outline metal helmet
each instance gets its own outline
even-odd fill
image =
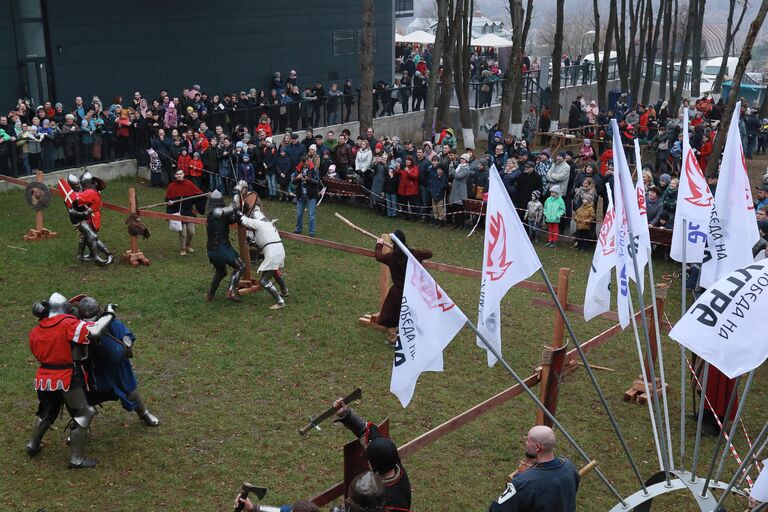
[[[71,186],[73,190],[77,191],[81,191],[81,186],[80,179],[76,176],[73,174],[69,174],[67,178],[67,183]]]
[[[211,194],[208,201],[208,211],[210,212],[216,208],[222,208],[225,206],[224,197],[220,191],[214,190]]]
[[[47,301],[43,301],[41,302],[37,302],[33,304],[32,311],[34,316],[41,320],[47,317],[49,312],[49,306]]]
[[[49,309],[48,318],[53,317],[59,315],[64,314],[69,312],[69,304],[66,298],[58,292],[54,292],[48,300]]]
[[[368,471],[359,475],[351,482],[346,505],[346,509],[350,512],[384,512],[385,496],[385,486],[381,478],[376,475],[373,471]]]
[[[248,190],[248,183],[244,180],[239,180],[236,186],[235,187],[235,191],[240,194]]]
[[[78,307],[78,313],[80,318],[84,320],[90,320],[95,319],[99,315],[100,311],[100,306],[96,299],[89,296],[87,296],[82,298],[79,302]]]
[[[83,189],[86,189],[92,186],[94,181],[93,176],[90,172],[91,171],[86,170],[80,177],[80,183]]]

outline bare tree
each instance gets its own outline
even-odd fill
[[[662,5],[666,5],[664,13],[664,27],[662,39],[662,46],[661,65],[659,81],[659,95],[662,99],[666,97],[668,70],[668,60],[672,60],[671,55],[671,50],[670,41],[672,33],[672,9],[671,0],[662,0]]]
[[[700,93],[701,73],[701,50],[703,22],[706,0],[695,0],[696,8],[693,18],[693,26],[691,31],[692,59],[691,96],[695,98],[699,97]]]
[[[627,7],[627,0],[621,0],[621,12],[619,18],[619,23],[615,34],[617,58],[617,64],[621,86],[621,90],[625,92],[629,90],[629,67],[627,63],[626,25]]]
[[[640,82],[642,73],[643,59],[645,55],[645,40],[648,34],[648,15],[646,11],[650,12],[652,8],[652,1],[638,0],[633,14],[634,22],[634,28],[630,32],[630,58],[628,63],[631,72],[630,77],[629,89],[632,97],[635,102],[640,102]],[[635,44],[636,38],[638,34],[637,44]],[[652,23],[652,14],[650,22]]]
[[[564,16],[564,0],[556,0],[557,4],[556,24],[555,31],[555,40],[552,55],[552,79],[550,105],[551,117],[555,123],[559,123],[560,111],[561,64]]]
[[[611,1],[603,51],[601,56],[603,59],[597,81],[598,87],[598,104],[603,105],[607,105],[607,89],[608,73],[610,66],[610,54],[612,50],[612,46],[614,35],[618,22],[617,10],[615,1]]]
[[[601,31],[599,8],[599,0],[593,0],[594,33],[595,32],[593,43],[594,69],[596,78],[601,78],[597,76],[599,72],[601,60],[600,49],[600,29]],[[603,98],[605,97],[606,89],[606,84],[598,79],[597,82],[597,100],[598,104],[603,105]]]
[[[749,0],[743,0],[739,2],[732,0],[729,4],[729,12],[727,20],[725,39],[723,51],[723,58],[713,86],[713,92],[719,93],[724,79],[727,68],[727,59],[734,41],[735,36],[738,32],[746,12],[748,8]],[[742,4],[742,9],[735,27],[733,25],[733,19],[737,3]]]
[[[454,66],[454,53],[457,42],[459,29],[459,22],[462,16],[462,5],[460,0],[457,8],[454,0],[448,0],[448,13],[451,14],[448,21],[447,30],[443,40],[444,45],[443,52],[444,56],[440,95],[438,99],[437,111],[435,121],[436,132],[450,126],[450,106],[453,94]]]
[[[533,0],[527,0],[527,6],[524,12],[522,8],[522,0],[509,0],[509,9],[513,34],[512,39],[513,45],[506,70],[499,116],[496,127],[506,133],[510,124],[522,125],[522,59],[524,51],[524,45],[530,29],[533,6]]]
[[[456,94],[459,106],[459,114],[462,133],[462,139],[465,147],[475,148],[473,125],[469,107],[470,56],[474,4],[474,0],[459,0],[456,17],[458,21],[455,55],[454,79],[456,90]]]
[[[713,151],[713,156],[721,154],[725,145],[725,141],[739,92],[739,89],[748,64],[752,56],[752,49],[757,36],[762,26],[768,11],[768,0],[762,0],[758,11],[754,19],[751,24],[744,43],[733,78],[732,85],[730,89],[727,102],[722,119],[718,126]],[[710,158],[707,167],[707,175],[716,175],[718,167],[718,158]]]
[[[359,120],[360,132],[364,134],[368,127],[373,127],[373,86],[374,70],[373,59],[374,42],[373,31],[374,9],[374,0],[363,0],[363,22],[360,61],[361,79],[361,86],[359,104]]]
[[[647,66],[643,84],[642,95],[642,103],[647,105],[650,100],[651,90],[655,73],[655,59],[658,48],[658,44],[662,19],[668,9],[667,2],[662,0],[660,3],[655,24],[653,27],[653,36],[650,35],[651,27],[648,28],[649,35],[646,44],[646,54]],[[649,24],[653,16],[653,3],[649,0]],[[660,90],[664,90],[660,83]],[[664,66],[662,62],[662,70],[664,70]]]
[[[429,72],[427,95],[425,101],[425,116],[422,125],[422,134],[423,140],[431,140],[433,133],[434,110],[437,94],[437,85],[438,71],[443,55],[443,42],[447,28],[448,0],[437,0],[438,14],[438,21],[435,39],[435,43],[432,53],[432,67]]]
[[[684,34],[682,52],[680,64],[680,68],[678,72],[677,82],[674,93],[670,103],[673,108],[677,108],[681,104],[683,88],[688,69],[687,65],[688,63],[689,51],[694,32],[696,28],[695,16],[697,15],[698,9],[697,5],[699,0],[689,0],[688,11],[688,15]]]

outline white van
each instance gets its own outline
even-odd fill
[[[702,78],[706,78],[713,83],[718,73],[724,57],[719,57],[708,60],[702,69]],[[727,60],[724,80],[727,80],[731,78],[735,72],[738,61],[738,57],[728,57]]]

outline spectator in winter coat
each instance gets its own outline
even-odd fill
[[[192,159],[188,153],[187,148],[182,148],[182,149],[177,159],[177,170],[183,170],[185,177],[189,178],[189,171],[190,163]]]
[[[544,149],[539,155],[538,159],[535,165],[535,169],[537,174],[541,177],[542,187],[542,191],[547,191],[549,187],[548,176],[547,178],[550,168],[552,167],[551,156],[549,149]]]
[[[367,140],[363,139],[362,138],[360,147],[355,156],[355,170],[359,181],[365,182],[369,182],[368,178],[373,161],[373,156]]]
[[[588,249],[590,245],[590,241],[595,239],[595,223],[596,217],[593,204],[589,197],[583,197],[581,205],[575,212],[574,218],[576,223],[576,236],[577,240],[575,244],[576,249],[580,251]]]
[[[238,166],[238,175],[239,179],[244,180],[248,184],[249,190],[252,190],[255,176],[255,171],[254,166],[251,162],[250,156],[246,152],[242,157],[242,162]]]
[[[662,204],[663,212],[666,212],[669,216],[671,221],[673,222],[676,209],[678,194],[678,188],[679,180],[676,178],[672,178],[667,189],[662,196]]]
[[[598,159],[597,158],[595,150],[591,143],[591,139],[584,139],[583,144],[581,148],[579,153],[580,159],[580,166],[584,167],[587,163],[594,162]]]
[[[522,172],[516,159],[512,158],[507,160],[506,164],[502,173],[501,174],[502,182],[509,196],[513,201],[516,194],[516,183]],[[484,189],[486,193],[488,189],[487,182]]]
[[[417,213],[419,202],[419,170],[415,163],[414,156],[406,155],[404,167],[399,170],[398,200],[405,208],[407,204],[406,219],[418,220]]]
[[[399,187],[400,162],[396,160],[392,160],[388,169],[388,172],[383,185],[383,190],[387,207],[387,216],[393,218],[397,216],[398,210],[398,196],[397,192]]]
[[[449,178],[452,178],[451,189],[449,199],[449,210],[452,216],[453,223],[455,228],[463,226],[465,219],[463,201],[468,198],[467,180],[470,174],[469,161],[469,155],[465,153],[459,159],[459,165],[449,172]]]
[[[276,179],[279,189],[278,193],[280,202],[288,200],[288,186],[290,182],[290,179],[293,168],[291,166],[291,160],[286,151],[286,147],[281,147],[275,162],[276,174]]]
[[[648,223],[651,226],[658,226],[660,217],[663,210],[663,204],[660,196],[660,192],[659,188],[655,186],[651,186],[648,190],[646,196],[646,208]]]
[[[429,171],[429,190],[432,203],[433,225],[440,227],[445,226],[446,216],[446,193],[448,185],[448,175],[445,171],[444,167],[440,165],[437,156],[434,156],[431,161],[431,165]]]
[[[565,205],[560,193],[560,187],[557,185],[552,185],[549,189],[549,196],[544,205],[544,219],[547,224],[549,234],[547,247],[556,248],[559,237],[559,224],[565,213]]]

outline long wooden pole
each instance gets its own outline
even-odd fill
[[[540,398],[550,412],[554,415],[556,414],[557,398],[557,391],[560,383],[556,381],[550,382],[550,375],[552,356],[557,350],[563,346],[565,330],[565,324],[563,318],[556,309],[554,315],[552,340],[550,346],[544,348],[544,356],[545,360],[542,362],[541,375]],[[564,268],[560,268],[558,274],[557,297],[561,304],[567,304],[569,279],[570,269]],[[548,423],[543,411],[537,409],[536,414],[536,425],[543,425]]]

